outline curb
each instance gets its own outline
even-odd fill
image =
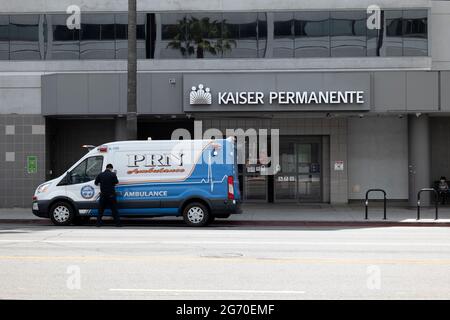
[[[421,222],[413,221],[409,222],[389,221],[300,221],[250,220],[231,221],[219,220],[214,222],[211,226],[229,226],[262,227],[450,227],[450,222]],[[124,225],[135,226],[159,226],[163,225],[178,226],[186,226],[182,220],[155,220],[149,219],[145,220],[139,219],[127,219]],[[46,219],[0,219],[0,224],[46,225],[53,226],[50,220]],[[111,221],[104,221],[105,224],[114,223]],[[92,221],[91,223],[85,226],[93,225]]]

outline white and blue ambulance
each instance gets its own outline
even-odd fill
[[[43,183],[36,189],[33,199],[32,210],[36,216],[50,218],[55,225],[66,225],[81,223],[98,214],[98,201],[101,191],[94,183],[95,178],[109,163],[113,164],[119,183],[116,187],[117,200],[120,217],[139,217],[182,216],[189,226],[205,226],[216,218],[226,218],[235,213],[240,213],[240,199],[237,162],[236,144],[233,138],[228,139],[208,140],[126,141],[108,143],[93,148],[64,174],[53,180]],[[112,215],[108,208],[104,215]]]

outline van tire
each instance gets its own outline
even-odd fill
[[[59,201],[54,204],[51,208],[49,214],[50,218],[55,225],[60,226],[67,226],[71,224],[74,219],[75,214],[74,211],[73,207],[67,202],[63,201]]]
[[[193,227],[202,227],[207,225],[210,221],[210,213],[208,208],[203,204],[199,202],[192,202],[185,206],[183,213],[183,217],[186,224]]]

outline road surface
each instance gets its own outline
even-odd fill
[[[99,229],[92,226],[78,227],[0,224],[0,299],[450,299],[450,227],[380,227],[376,228],[312,227],[297,228],[231,227],[187,228],[182,225],[160,226],[136,225],[120,228],[108,226]]]

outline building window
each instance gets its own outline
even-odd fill
[[[155,56],[161,59],[182,59],[188,55],[186,46],[187,40],[187,19],[185,14],[156,14],[155,20],[157,27],[159,24],[160,35],[156,37],[156,45]]]
[[[80,30],[76,29],[70,30],[67,26],[67,15],[47,15],[47,28],[49,36],[46,45],[46,60],[76,60],[80,58]]]
[[[39,27],[40,15],[11,15],[10,18],[9,30],[10,44],[10,60],[41,60],[39,32]]]
[[[265,13],[258,13],[258,22],[257,27],[258,43],[257,41],[258,49],[258,58],[262,58],[266,57],[267,47],[267,14]]]
[[[403,56],[403,34],[402,15],[402,11],[398,10],[386,10],[385,13],[386,35],[386,38],[383,42],[383,56]]]
[[[115,14],[115,26],[116,30],[115,37],[115,41],[116,59],[127,59],[128,55],[128,14]],[[138,59],[146,59],[146,14],[138,14],[137,17],[136,35],[137,45],[137,55]]]
[[[250,12],[172,13],[137,13],[137,51],[138,59],[209,59],[234,58],[242,59],[269,58],[292,58],[404,56],[428,56],[428,9],[412,9],[410,10],[382,10],[381,15],[381,28],[377,30],[368,30],[366,23],[368,15],[364,10],[329,11]],[[81,30],[69,30],[66,24],[68,14],[44,14],[0,15],[0,60],[30,60],[127,59],[128,33],[127,13],[86,13],[81,16]]]
[[[9,60],[9,16],[0,16],[0,60]]]
[[[113,14],[83,14],[81,17],[81,36],[80,55],[81,59],[115,59],[115,23]]]
[[[198,14],[193,14],[187,15],[187,41],[181,46],[185,47],[189,58],[222,58],[224,51],[229,51],[232,45],[228,40],[224,40],[222,32],[223,31],[222,14],[216,13],[200,13]]]
[[[294,15],[292,11],[288,13],[275,13],[273,27],[274,25],[273,38],[273,58],[294,58]]]
[[[224,58],[258,58],[258,32],[257,34],[258,17],[258,13],[228,13],[223,15],[223,42],[224,50],[223,54]]]
[[[408,10],[403,12],[403,56],[428,56],[428,41],[427,18],[427,10]]]
[[[297,12],[295,15],[295,57],[299,58],[302,57],[330,57],[330,17],[328,12]]]
[[[341,11],[337,12],[331,12],[330,17],[331,15],[331,57],[357,57],[366,56],[367,44],[366,22],[367,16],[365,11]]]

